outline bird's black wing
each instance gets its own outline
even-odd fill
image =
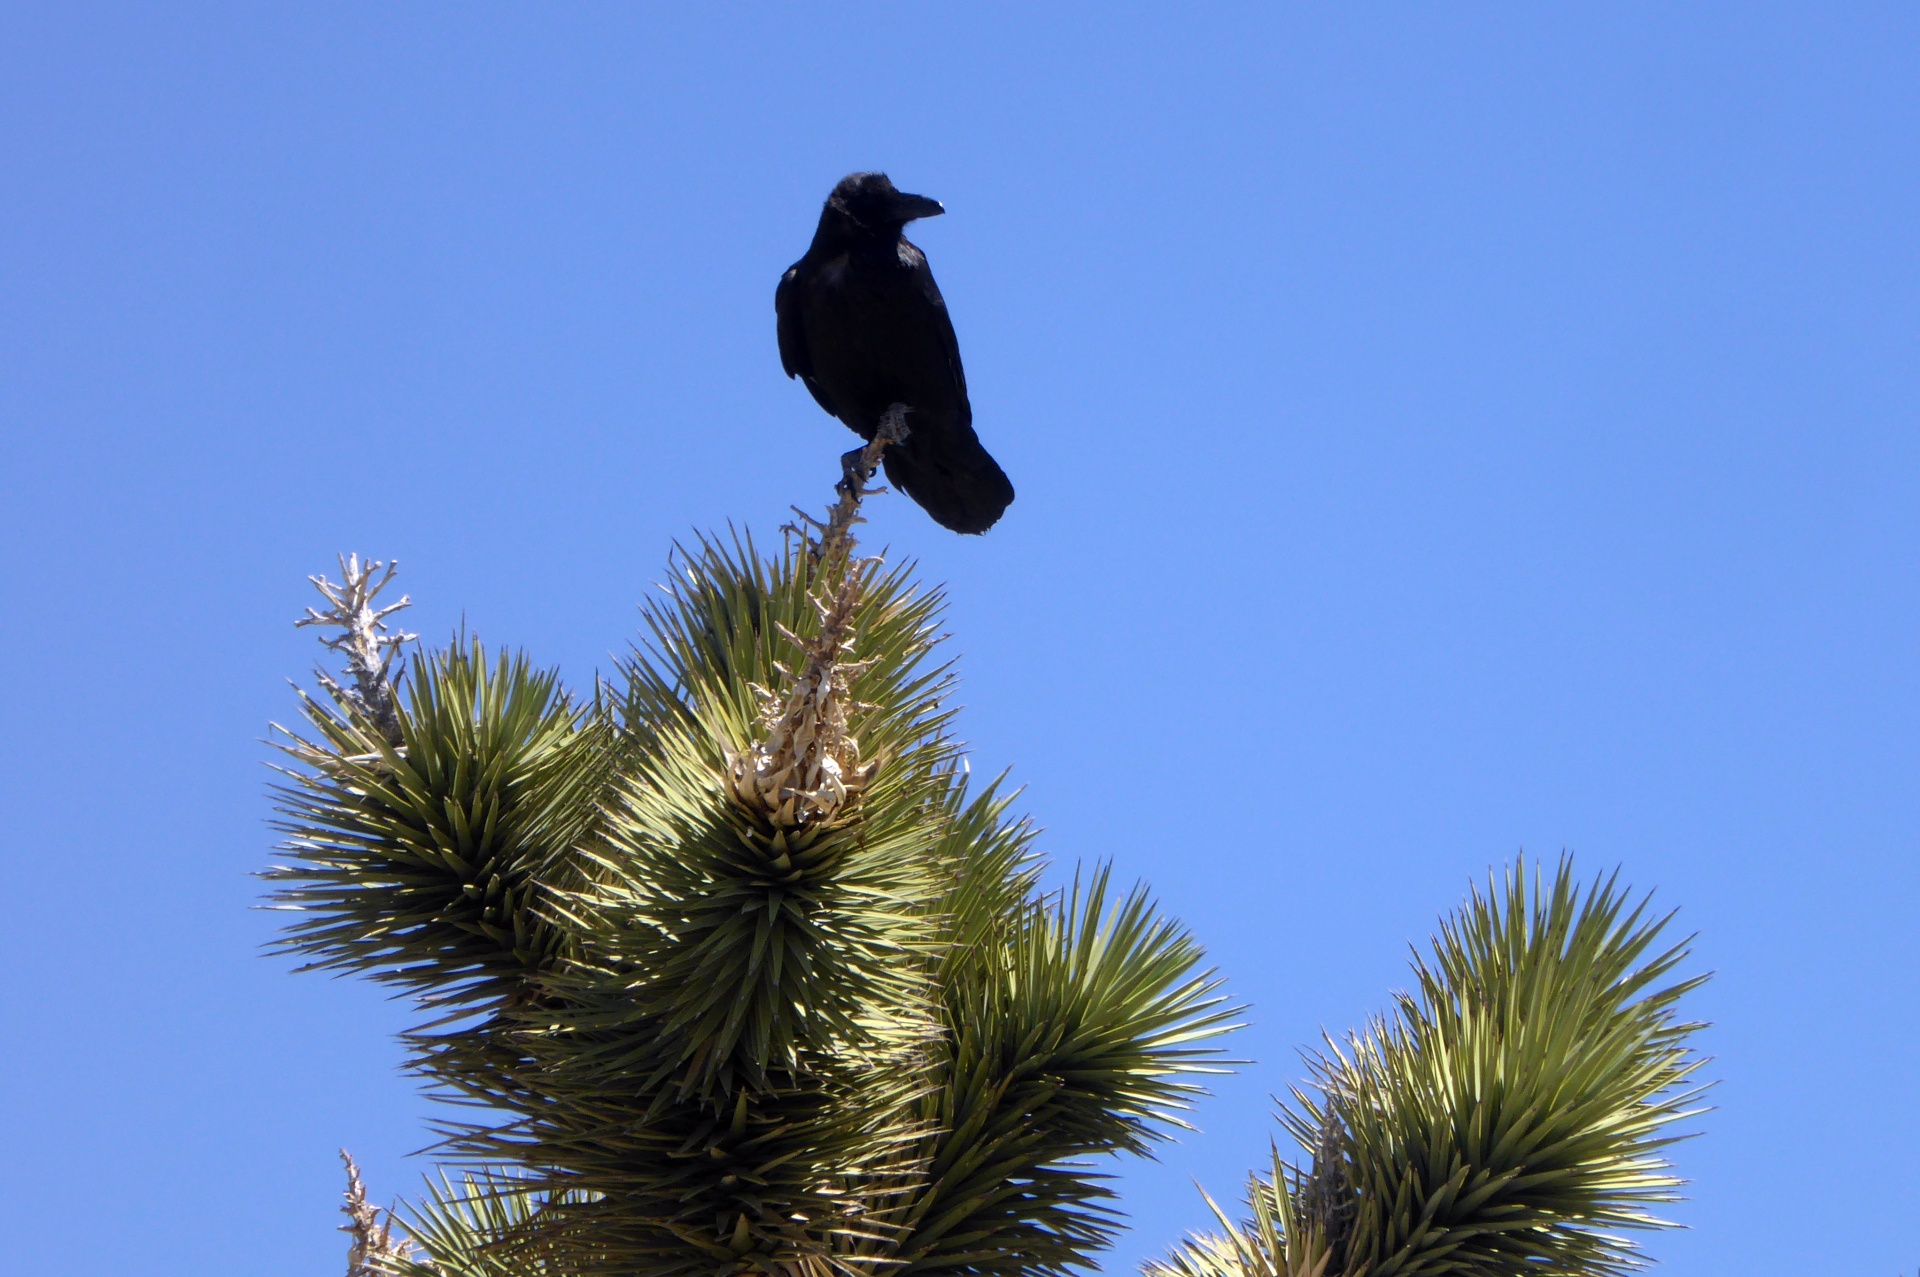
[[[775,301],[778,345],[783,369],[789,377],[799,377],[819,405],[831,415],[838,416],[838,410],[825,394],[815,377],[811,356],[806,341],[802,315],[800,270],[804,263],[797,263],[782,276],[776,291]]]
[[[1012,484],[975,434],[957,338],[946,305],[922,253],[903,239],[900,256],[912,269],[921,295],[914,319],[919,332],[932,338],[937,351],[943,355],[950,382],[946,388],[924,387],[928,400],[913,405],[924,415],[917,421],[909,415],[907,440],[884,453],[884,464],[889,481],[923,507],[940,525],[961,533],[982,534],[996,522],[1015,496]]]
[[[972,419],[965,376],[955,331],[944,299],[924,255],[917,247],[903,242],[903,247],[911,248],[913,267],[934,320],[933,327],[944,350],[955,388],[967,420]]]
[[[799,263],[784,273],[777,287],[775,299],[778,345],[783,369],[789,377],[810,375],[812,370],[799,311]]]

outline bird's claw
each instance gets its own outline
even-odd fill
[[[894,403],[883,413],[872,438],[862,447],[848,451],[841,456],[842,477],[835,489],[844,495],[856,499],[882,491],[878,488],[869,488],[867,484],[879,467],[886,448],[904,441],[910,433],[904,419],[911,410],[905,404]]]
[[[850,493],[864,493],[865,486],[872,472],[864,466],[865,447],[849,450],[841,456],[842,478],[838,487],[842,491]]]

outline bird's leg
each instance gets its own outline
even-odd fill
[[[904,442],[910,433],[905,418],[911,410],[907,405],[895,402],[882,415],[874,442],[882,448],[888,445]],[[879,453],[876,449],[875,454],[877,460]]]
[[[850,451],[841,457],[843,476],[835,488],[839,498],[829,510],[829,517],[813,555],[815,561],[844,560],[852,544],[851,530],[854,524],[861,521],[858,512],[863,497],[871,493],[866,484],[878,467],[885,448],[906,439],[908,433],[904,419],[909,410],[904,404],[894,403],[883,414],[874,436],[864,447]]]
[[[910,433],[904,419],[910,410],[905,404],[893,403],[883,414],[872,439],[862,447],[851,450],[841,456],[842,480],[835,488],[843,495],[856,494],[854,499],[867,494],[866,486],[879,466],[885,448],[905,440]]]

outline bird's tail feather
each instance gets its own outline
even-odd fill
[[[887,480],[914,500],[938,523],[954,532],[976,534],[988,531],[1012,502],[1015,494],[1009,479],[969,428],[962,436],[945,432],[915,432],[883,454]]]

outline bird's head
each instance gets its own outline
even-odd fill
[[[944,208],[939,202],[926,197],[899,191],[884,173],[856,173],[843,178],[834,188],[823,211],[823,229],[830,220],[849,224],[845,228],[848,232],[878,235],[896,235],[908,221],[944,214]]]

